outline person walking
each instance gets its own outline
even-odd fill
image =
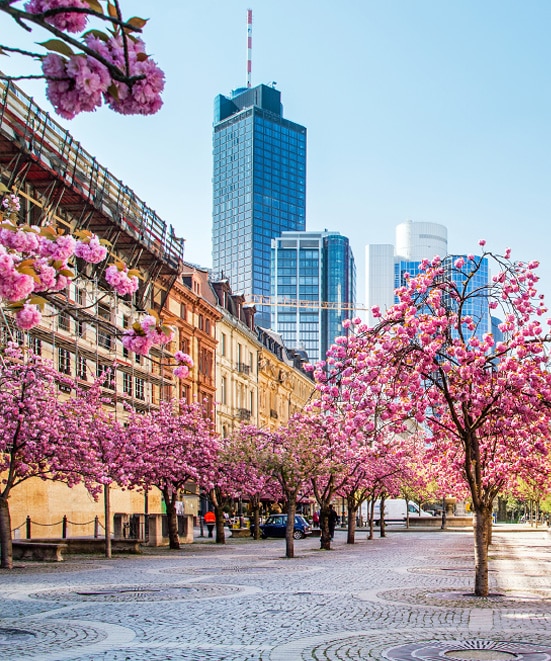
[[[216,521],[216,517],[214,511],[207,511],[204,516],[204,521],[207,527],[208,531],[208,537],[211,538],[213,537],[213,532]]]

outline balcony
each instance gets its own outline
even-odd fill
[[[236,370],[240,373],[248,375],[251,371],[251,366],[243,363],[237,363],[236,368]]]
[[[251,416],[251,411],[247,409],[243,409],[241,408],[237,410],[239,420],[250,420]]]

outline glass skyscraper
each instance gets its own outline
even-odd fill
[[[286,345],[293,349],[306,352],[310,361],[325,359],[326,352],[337,336],[343,335],[342,321],[354,317],[356,286],[356,271],[354,259],[348,239],[337,232],[324,232],[307,231],[303,232],[283,232],[281,236],[272,241],[272,301],[271,328],[281,335]]]
[[[483,291],[489,280],[489,266],[486,258],[478,257],[472,263],[465,255],[447,255],[447,229],[442,225],[434,223],[408,221],[396,226],[396,246],[371,244],[366,247],[366,295],[368,307],[377,306],[384,311],[397,301],[394,290],[406,284],[406,273],[411,277],[418,276],[423,259],[431,259],[438,254],[441,258],[445,278],[456,285],[457,289],[462,292],[466,299],[463,304],[462,313],[469,315],[476,321],[476,336],[480,338],[492,328],[487,298]],[[456,303],[448,296],[443,303],[453,310]],[[461,256],[466,264],[459,269],[454,265]],[[367,321],[371,326],[377,321],[369,311]]]
[[[234,292],[264,296],[270,296],[270,262],[271,240],[285,231],[305,230],[306,196],[306,128],[284,118],[280,92],[271,86],[260,85],[253,88],[241,88],[234,91],[230,97],[219,95],[215,98],[213,145],[213,271],[218,276],[228,278]],[[271,309],[258,305],[257,324],[269,327]]]

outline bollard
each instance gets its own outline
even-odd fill
[[[96,514],[94,521],[94,538],[98,538],[99,536],[99,519],[97,515]]]
[[[67,521],[68,523],[67,516],[65,515],[63,516],[62,525],[62,538],[65,539],[67,538]]]
[[[31,539],[31,518],[29,514],[26,519],[26,537],[27,539]]]

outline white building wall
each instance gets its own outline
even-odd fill
[[[440,224],[429,222],[416,222],[409,220],[396,226],[395,235],[395,246],[388,244],[368,244],[365,251],[366,271],[366,306],[368,310],[365,316],[365,320],[370,326],[376,322],[370,311],[373,306],[378,306],[383,312],[394,303],[394,264],[404,261],[418,262],[425,258],[430,259],[437,255],[444,257],[448,254],[447,237],[447,228]]]
[[[366,246],[365,253],[366,285],[366,304],[367,308],[366,321],[369,325],[374,325],[376,320],[371,313],[371,308],[378,305],[383,312],[394,303],[394,246],[387,244],[371,244]]]
[[[440,224],[428,222],[416,222],[409,220],[396,226],[395,239],[395,254],[398,259],[403,259],[411,261],[420,261],[426,258],[431,259],[437,255],[444,257],[447,253],[447,228]]]

